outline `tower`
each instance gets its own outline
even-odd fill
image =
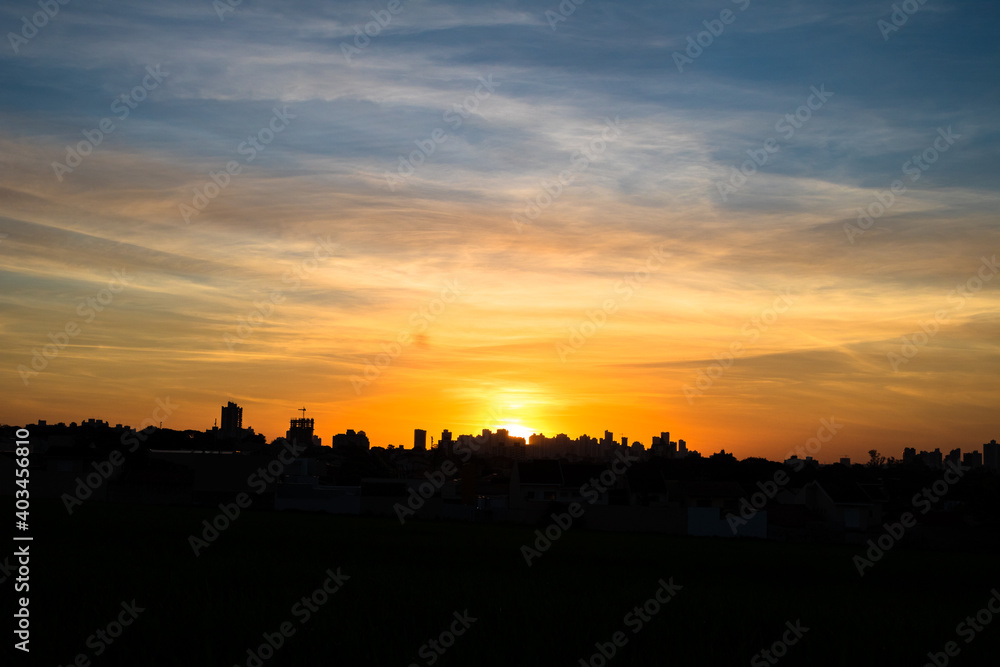
[[[1000,443],[999,445],[995,439],[988,443],[983,444],[983,465],[994,470],[1000,470]]]
[[[292,443],[308,446],[314,444],[314,438],[313,434],[314,426],[314,419],[310,418],[305,418],[305,408],[298,409],[303,412],[303,418],[294,418],[290,420],[290,427],[286,434],[287,440]]]
[[[230,401],[226,405],[221,408],[221,430],[223,434],[234,434],[242,430],[242,415],[243,409],[234,402]]]

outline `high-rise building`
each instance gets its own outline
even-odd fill
[[[414,450],[422,452],[426,450],[426,444],[427,432],[423,429],[414,429]]]
[[[932,452],[928,452],[922,449],[918,456],[918,458],[928,467],[936,469],[941,469],[943,462],[943,455],[939,448],[937,448]]]
[[[221,408],[220,431],[225,434],[233,434],[242,430],[242,418],[243,408],[230,400],[227,405]]]
[[[523,460],[526,458],[525,446],[523,443],[522,439],[512,440],[512,450],[511,454],[514,459]]]
[[[442,432],[438,445],[438,449],[442,451],[446,455],[451,455],[454,450],[454,444],[452,434],[449,430],[445,429]]]
[[[983,465],[994,470],[1000,470],[1000,443],[999,445],[995,439],[988,443],[983,444]]]
[[[293,444],[308,445],[314,444],[314,438],[313,434],[314,426],[314,419],[305,417],[290,420],[290,427],[286,434],[287,440]]]
[[[946,462],[950,462],[956,465],[961,463],[961,448],[957,448],[950,451],[948,455],[944,458]]]

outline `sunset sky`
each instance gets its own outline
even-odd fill
[[[607,429],[647,445],[662,430],[700,451],[780,458],[815,434],[823,417],[844,425],[817,458],[865,460],[871,447],[898,458],[904,446],[974,449],[1000,434],[1000,180],[1000,44],[998,3],[931,0],[893,22],[891,1],[563,2],[307,2],[68,2],[34,31],[25,27],[40,6],[21,0],[0,7],[0,357],[0,423],[104,419],[138,426],[167,396],[175,407],[163,427],[209,429],[229,399],[244,406],[244,423],[273,439],[306,407],[324,441],[348,428],[367,431],[373,445],[412,444],[413,428],[471,434],[485,427],[599,436]]]

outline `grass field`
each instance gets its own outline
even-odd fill
[[[521,545],[534,539],[533,528],[409,521],[404,527],[392,519],[246,511],[196,558],[187,538],[217,513],[206,509],[87,504],[69,517],[59,503],[36,501],[31,511],[36,535],[32,548],[32,664],[69,664],[82,652],[97,665],[248,665],[248,654],[287,621],[296,630],[264,665],[428,665],[432,654],[419,648],[448,629],[456,611],[477,618],[434,665],[579,665],[620,630],[628,640],[607,665],[746,665],[757,652],[781,638],[787,620],[810,628],[779,662],[789,665],[923,665],[928,651],[941,651],[949,639],[962,646],[957,665],[991,664],[1000,643],[1000,617],[967,645],[956,633],[956,624],[983,608],[1000,580],[994,556],[893,549],[861,578],[851,561],[860,548],[591,532],[572,528],[529,568],[520,554]],[[635,634],[623,617],[653,596],[662,577],[684,587]],[[146,609],[97,657],[87,638],[114,620],[127,601]],[[327,569],[338,569],[350,579],[306,620],[292,606],[324,584]]]

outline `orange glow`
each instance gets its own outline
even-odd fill
[[[396,182],[398,151],[413,151],[451,102],[476,90],[468,71],[428,70],[420,59],[369,70],[339,66],[267,81],[254,59],[234,58],[228,68],[189,66],[219,79],[193,88],[185,74],[156,90],[163,104],[151,101],[71,175],[56,180],[52,161],[80,142],[78,109],[46,128],[32,111],[0,122],[1,207],[0,272],[7,283],[0,339],[0,423],[71,422],[94,418],[135,426],[150,423],[173,429],[211,429],[227,400],[242,405],[244,423],[273,441],[305,405],[324,444],[349,429],[366,432],[373,446],[412,446],[414,429],[458,435],[505,427],[513,435],[623,436],[647,446],[664,430],[704,455],[719,451],[781,460],[815,436],[824,418],[843,425],[815,456],[822,461],[867,460],[871,448],[899,458],[904,447],[974,450],[996,436],[1000,372],[1000,281],[994,253],[1000,244],[996,197],[974,169],[974,184],[912,187],[864,236],[845,238],[844,224],[885,188],[893,173],[852,173],[867,158],[800,175],[784,150],[738,194],[720,202],[719,185],[772,120],[750,122],[741,104],[730,116],[620,99],[622,89],[647,90],[644,85],[615,86],[612,96],[581,104],[574,86],[548,86],[548,65],[534,90],[572,91],[572,99],[527,100],[503,85],[422,168]],[[232,141],[259,127],[258,104],[273,95],[278,108],[302,102],[298,119],[189,221],[181,214],[195,193],[218,188],[207,174],[242,158]],[[622,103],[623,132],[525,225],[511,223],[572,163],[567,157],[606,129],[602,116]],[[843,127],[880,128],[866,115],[824,129],[825,108],[800,136],[818,151],[815,160],[859,153],[843,143]],[[923,150],[937,133],[914,135],[908,119],[897,138],[858,143],[893,147],[889,156]],[[183,110],[168,133],[149,114],[173,101]],[[933,179],[962,164],[958,148],[934,167]],[[774,114],[792,107],[782,85]],[[203,48],[177,49],[177,57],[199,58]],[[150,140],[130,145],[145,121]],[[200,93],[205,116],[187,110]]]
[[[496,428],[502,428],[507,430],[510,436],[524,438],[527,443],[529,436],[537,432],[537,431],[529,427],[514,423],[507,423],[499,426]]]

